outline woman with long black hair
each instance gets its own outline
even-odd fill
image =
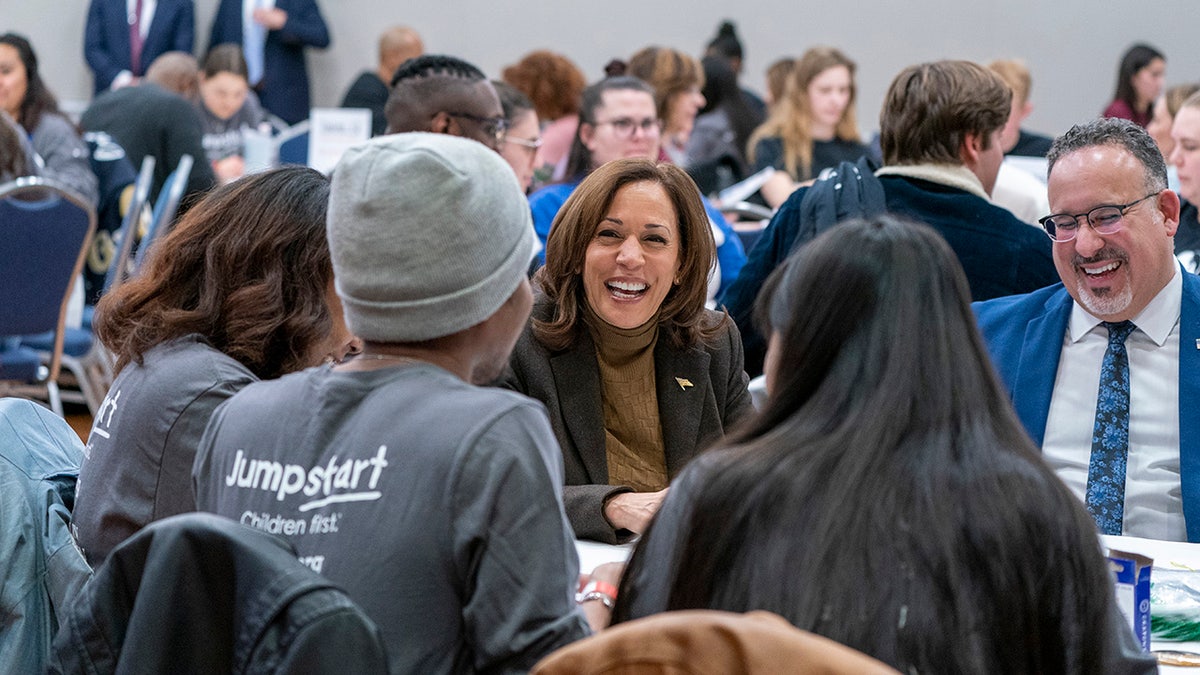
[[[771,339],[766,364],[769,401],[759,416],[727,439],[724,449],[702,454],[679,476],[628,566],[617,607],[618,620],[681,609],[766,610],[783,616],[798,627],[831,638],[910,673],[1098,673],[1155,671],[1153,661],[1137,653],[1129,629],[1115,608],[1111,581],[1091,517],[1040,458],[1016,417],[992,369],[971,312],[967,282],[949,246],[932,229],[885,217],[839,225],[801,249],[769,278],[757,305]]]

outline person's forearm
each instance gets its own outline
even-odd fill
[[[580,607],[592,632],[597,633],[608,627],[611,622],[612,616],[612,611],[608,608],[599,600],[594,600],[581,603]]]

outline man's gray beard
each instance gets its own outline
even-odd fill
[[[1086,280],[1076,280],[1079,303],[1094,316],[1100,317],[1116,315],[1126,310],[1132,302],[1132,287],[1128,282],[1118,289],[1108,289],[1102,294],[1097,294],[1086,284]]]

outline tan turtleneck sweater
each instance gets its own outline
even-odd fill
[[[603,412],[606,435],[606,452],[609,484],[630,486],[637,491],[658,491],[668,486],[668,479],[657,397],[653,354],[658,335],[658,315],[645,324],[634,329],[622,329],[607,323],[585,305],[585,318],[597,350]]]

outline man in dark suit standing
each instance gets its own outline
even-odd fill
[[[1200,542],[1200,421],[1195,402],[1200,399],[1200,278],[1183,270],[1172,252],[1180,211],[1179,197],[1167,188],[1166,165],[1152,138],[1141,127],[1121,119],[1099,119],[1073,128],[1054,142],[1049,154],[1048,196],[1052,214],[1041,220],[1053,243],[1053,258],[1062,283],[1029,294],[996,299],[975,305],[979,324],[997,368],[1010,391],[1017,414],[1052,468],[1088,506],[1101,533]]]
[[[222,0],[213,23],[209,47],[225,43],[242,44],[249,73],[249,83],[255,88],[264,107],[290,125],[308,118],[310,105],[309,88],[304,52],[305,47],[325,48],[331,43],[328,29],[314,0]]]
[[[84,46],[85,58],[94,75],[94,93],[134,84],[157,57],[169,51],[192,53],[194,40],[194,9],[192,0],[91,0],[85,27]]]

